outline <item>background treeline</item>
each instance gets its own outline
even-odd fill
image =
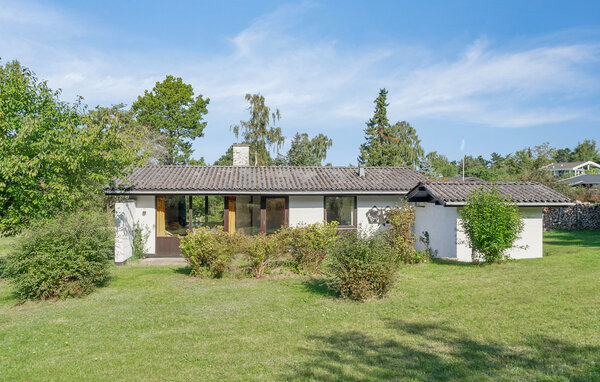
[[[102,188],[128,172],[132,167],[147,164],[178,164],[207,165],[203,157],[194,157],[192,143],[204,135],[210,99],[200,94],[178,77],[167,76],[137,98],[129,108],[122,104],[90,109],[80,99],[72,104],[61,101],[59,91],[52,90],[30,70],[14,60],[0,65],[0,234],[15,234],[35,220],[56,216],[60,212],[101,207],[111,200],[102,196]],[[261,94],[246,94],[248,118],[230,126],[233,142],[250,144],[250,165],[322,166],[333,143],[329,137],[321,133],[311,137],[306,132],[298,132],[291,138],[288,152],[282,152],[285,141],[280,124],[282,115],[278,108],[269,107]],[[461,174],[461,159],[451,160],[436,152],[425,153],[416,130],[406,121],[390,122],[387,115],[387,90],[382,88],[374,101],[374,114],[366,123],[358,163],[365,166],[411,166],[431,178],[452,177]],[[465,156],[465,175],[487,180],[521,180],[540,181],[585,200],[585,191],[574,191],[559,183],[547,172],[538,170],[542,166],[554,162],[600,159],[595,140],[585,140],[573,148],[552,148],[547,143],[503,156],[494,152],[489,158]],[[230,147],[214,164],[232,165],[232,151]]]

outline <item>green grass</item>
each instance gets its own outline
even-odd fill
[[[112,283],[85,298],[17,304],[7,283],[0,282],[0,380],[157,380],[381,380],[600,380],[600,233],[546,233],[545,258],[511,262],[503,265],[477,266],[443,262],[405,268],[400,283],[388,299],[363,303],[342,301],[330,293],[322,281],[305,278],[250,280],[199,280],[188,277],[185,268],[128,266],[114,267]]]

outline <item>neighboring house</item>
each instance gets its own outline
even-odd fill
[[[106,194],[124,196],[129,198],[115,202],[116,223],[115,262],[123,262],[132,255],[133,237],[136,226],[146,235],[145,252],[152,256],[179,256],[179,235],[184,235],[190,227],[222,225],[226,231],[249,234],[273,232],[285,225],[293,226],[326,221],[338,221],[341,229],[359,229],[369,232],[379,229],[385,221],[383,214],[386,207],[392,207],[402,202],[408,191],[426,178],[409,167],[263,167],[248,166],[248,146],[236,145],[234,149],[234,166],[147,166],[135,169],[126,180],[119,182],[116,187],[104,189]]]
[[[561,180],[561,182],[566,183],[572,186],[583,186],[589,188],[600,188],[600,174],[585,174],[579,175]]]
[[[408,201],[415,203],[415,225],[414,232],[419,237],[424,237],[427,231],[430,241],[429,246],[437,257],[454,259],[461,261],[472,261],[472,250],[466,243],[466,237],[461,227],[460,220],[460,211],[474,191],[479,188],[490,189],[495,186],[504,197],[510,197],[517,203],[521,215],[524,221],[524,229],[515,246],[527,248],[513,248],[508,253],[511,258],[516,259],[542,257],[543,253],[543,207],[550,206],[568,206],[573,204],[567,197],[539,183],[521,182],[422,182],[409,192],[407,196]],[[425,244],[421,241],[418,246],[422,250]]]
[[[551,171],[555,177],[559,177],[580,175],[585,174],[585,172],[591,169],[600,169],[600,164],[590,161],[582,161],[578,162],[574,162],[556,163],[548,165],[541,167],[542,170]]]

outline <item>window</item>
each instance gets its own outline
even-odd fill
[[[261,201],[260,196],[237,196],[235,199],[235,231],[241,233],[248,235],[254,235],[260,233]]]
[[[193,212],[192,219],[193,228],[200,227],[206,227],[213,228],[217,226],[224,226],[224,202],[222,196],[206,195],[192,195],[192,208]]]
[[[183,195],[167,195],[157,197],[157,236],[165,236],[184,235],[187,233],[188,223],[188,212],[187,197]]]
[[[355,216],[355,196],[327,196],[325,199],[325,216],[328,223],[335,221],[337,221],[341,227],[356,227]]]

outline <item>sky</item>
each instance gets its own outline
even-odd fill
[[[466,155],[505,154],[546,142],[556,147],[573,147],[585,138],[600,141],[600,1],[303,1],[299,2],[247,1],[208,2],[190,1],[0,1],[0,59],[4,62],[16,59],[31,69],[53,89],[62,89],[62,100],[72,102],[80,95],[89,107],[130,104],[167,75],[178,76],[193,86],[195,93],[210,98],[204,136],[194,141],[194,158],[204,157],[211,164],[236,140],[229,127],[248,117],[245,93],[261,93],[270,107],[279,109],[282,117],[279,124],[289,141],[297,131],[313,136],[322,133],[334,140],[326,161],[336,165],[356,164],[366,121],[373,115],[374,100],[382,87],[388,89],[388,116],[391,122],[406,120],[416,129],[426,152],[437,151],[454,160]]]

